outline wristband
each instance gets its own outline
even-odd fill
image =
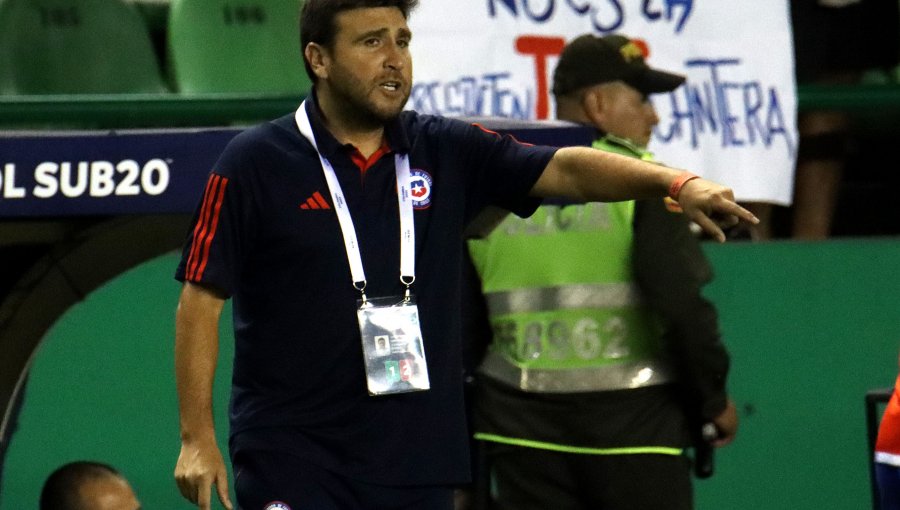
[[[697,175],[686,171],[683,171],[679,176],[674,179],[669,188],[669,197],[677,201],[681,190],[686,183],[694,179],[701,178]]]

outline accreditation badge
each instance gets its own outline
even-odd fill
[[[362,342],[369,395],[380,395],[428,390],[430,386],[417,307],[414,296],[399,297],[377,298],[358,301],[358,318]]]

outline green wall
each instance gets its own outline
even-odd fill
[[[719,453],[716,477],[698,484],[699,509],[871,509],[864,407],[864,394],[869,389],[894,386],[900,343],[900,240],[887,239],[834,241],[819,243],[728,244],[707,247],[717,277],[706,293],[719,304],[724,335],[733,358],[730,388],[741,412],[741,429],[735,443]]]
[[[868,389],[891,386],[896,375],[900,329],[900,240],[840,240],[823,243],[735,243],[705,246],[718,275],[706,293],[719,304],[724,335],[734,358],[730,387],[743,421],[736,443],[718,453],[715,477],[698,483],[698,509],[870,509],[869,486],[863,396]],[[139,266],[94,292],[63,316],[49,333],[35,359],[17,434],[9,446],[0,495],[0,510],[35,509],[41,481],[55,466],[72,459],[89,458],[109,462],[120,468],[132,482],[145,508],[191,508],[181,500],[171,476],[179,445],[172,358],[173,319],[179,284],[170,278],[178,257],[172,253]],[[227,380],[230,371],[231,333],[224,340],[216,391],[220,446],[224,446]],[[227,318],[222,332],[231,332]]]

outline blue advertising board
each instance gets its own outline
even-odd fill
[[[54,217],[100,215],[183,213],[193,211],[210,171],[224,148],[240,129],[222,129],[92,132],[0,133],[0,218]],[[558,123],[482,119],[478,122],[486,127],[510,134],[525,142],[552,145],[584,145],[590,143],[592,132],[586,128]]]
[[[192,210],[208,173],[222,149],[238,131],[231,129],[222,130],[88,133],[42,133],[33,135],[0,137],[0,217],[24,217],[172,213]]]

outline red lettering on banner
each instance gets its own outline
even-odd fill
[[[547,119],[549,112],[549,89],[547,81],[547,57],[560,55],[565,45],[565,39],[561,37],[554,37],[530,35],[525,35],[517,37],[515,46],[517,51],[521,54],[534,56],[537,88],[536,99],[536,119]]]

